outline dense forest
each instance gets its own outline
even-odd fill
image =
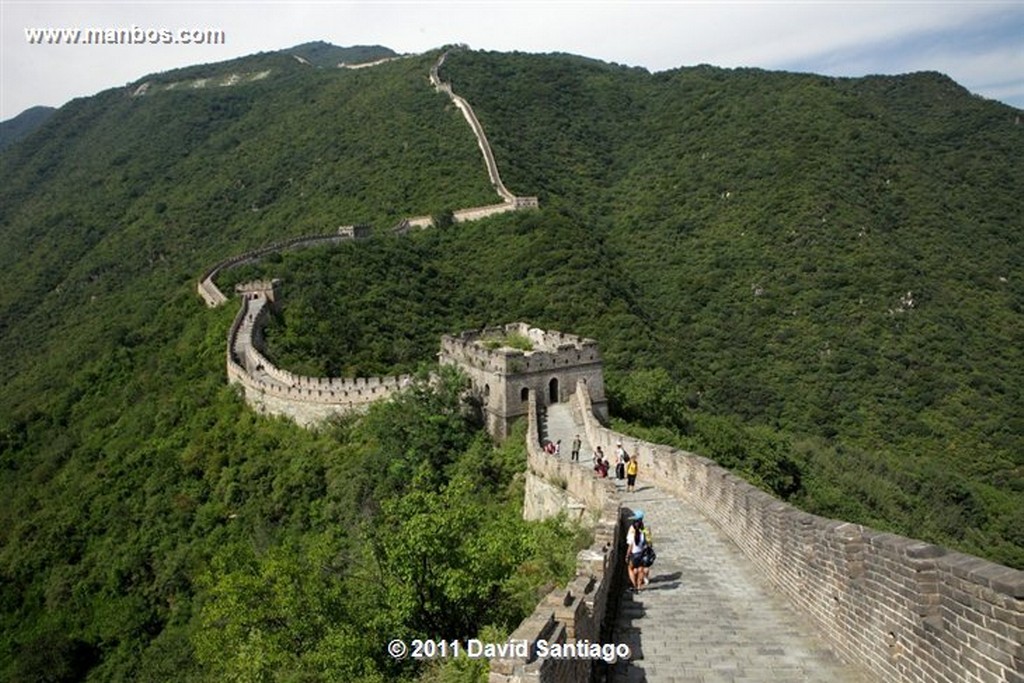
[[[284,367],[311,374],[353,375],[421,371],[436,354],[439,334],[518,320],[599,340],[617,428],[706,454],[804,509],[947,545],[1024,568],[1024,245],[1021,240],[1024,132],[1015,109],[973,96],[939,73],[848,79],[702,66],[655,73],[570,56],[453,52],[442,73],[473,105],[492,143],[506,186],[541,198],[541,210],[399,236],[389,234],[400,218],[495,202],[475,140],[458,110],[427,83],[436,52],[358,70],[319,67],[345,54],[313,43],[296,54],[274,53],[166,73],[70,103],[0,157],[0,551],[0,676],[7,680],[366,680],[479,678],[479,670],[404,667],[383,656],[388,637],[508,632],[550,584],[566,578],[585,534],[561,523],[527,524],[521,520],[522,434],[494,446],[460,407],[457,375],[316,431],[252,414],[224,379],[224,338],[234,310],[205,308],[195,294],[195,278],[219,259],[287,237],[371,222],[374,239],[274,258],[224,274],[222,288],[256,275],[283,278],[285,307],[268,330],[269,353]],[[167,88],[187,79],[261,71],[268,77],[214,89]]]

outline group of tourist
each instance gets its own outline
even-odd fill
[[[650,568],[654,562],[655,556],[649,528],[645,527],[643,510],[636,509],[630,519],[630,524],[626,538],[627,547],[626,558],[630,592],[640,592],[650,581]],[[626,492],[634,492],[639,468],[639,450],[631,456],[619,440],[616,445],[614,470],[616,479],[626,479]],[[596,477],[607,478],[611,469],[610,461],[605,455],[601,446],[594,448],[593,461],[593,469]],[[569,461],[578,462],[582,443],[580,435],[576,434],[572,442]],[[561,449],[561,439],[554,442],[546,441],[543,447],[544,451],[550,455],[559,456]]]
[[[616,460],[614,470],[616,479],[621,480],[625,479],[627,483],[626,488],[627,493],[635,491],[635,484],[639,468],[639,451],[630,456],[620,440],[616,447],[615,456]],[[594,451],[593,458],[593,468],[596,477],[607,478],[611,469],[611,465],[601,446],[597,446]],[[582,443],[580,435],[576,434],[571,444],[570,460],[578,463]],[[559,456],[561,452],[561,439],[553,442],[549,440],[544,442],[543,449],[549,455]]]
[[[615,465],[614,470],[616,479],[621,480],[625,479],[627,483],[626,488],[627,493],[635,491],[635,484],[639,468],[639,454],[638,450],[631,457],[621,442],[617,443],[615,454]],[[594,466],[595,474],[603,478],[607,477],[611,466],[601,447],[599,446],[595,449],[594,458]]]

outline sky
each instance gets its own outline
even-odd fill
[[[724,67],[752,67],[840,76],[938,71],[947,74],[974,94],[1024,109],[1024,1],[921,2],[864,0],[851,2],[688,1],[510,0],[445,2],[301,0],[123,1],[0,0],[0,120],[6,120],[34,105],[59,106],[72,99],[136,81],[148,74],[321,40],[341,46],[382,45],[401,53],[418,53],[452,43],[466,43],[473,49],[538,53],[565,52],[655,71],[702,64]],[[33,43],[28,35],[32,29],[127,29],[140,39],[137,44],[103,45]],[[223,44],[146,42],[164,31],[177,40],[181,31],[208,30],[223,32]]]

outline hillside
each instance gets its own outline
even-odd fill
[[[223,342],[232,312],[207,310],[195,296],[195,278],[212,263],[237,252],[292,236],[333,231],[340,224],[369,221],[386,233],[401,217],[496,201],[472,133],[445,96],[434,93],[427,78],[436,55],[409,58],[362,70],[317,69],[281,53],[163,73],[66,105],[35,133],[5,151],[0,190],[0,383],[0,496],[0,678],[7,680],[224,680],[253,662],[220,659],[223,653],[245,651],[245,638],[262,639],[268,670],[329,670],[350,680],[412,676],[416,670],[385,659],[386,633],[423,632],[416,621],[432,615],[404,591],[416,589],[441,606],[451,600],[441,582],[461,591],[462,611],[449,607],[431,625],[456,634],[491,623],[506,629],[535,604],[537,587],[572,568],[574,536],[552,526],[528,527],[520,521],[521,491],[513,483],[518,453],[492,450],[475,426],[437,417],[454,396],[416,395],[401,414],[318,434],[253,416],[224,381]],[[422,512],[457,499],[464,516],[442,543],[457,552],[463,544],[490,543],[503,551],[492,578],[476,583],[479,598],[441,572],[464,570],[450,553],[437,574],[358,591],[374,608],[348,613],[360,600],[337,601],[343,582],[323,583],[320,566],[331,565],[333,577],[358,583],[379,561],[396,580],[419,554],[376,558],[372,519],[388,525],[391,546],[429,542],[407,527],[385,521],[415,500]],[[303,608],[295,612],[294,596],[233,592],[255,576],[303,585]],[[283,623],[306,634],[301,644],[275,638]],[[254,595],[264,612],[229,606]],[[533,561],[538,567],[529,577],[516,578],[512,569]],[[217,610],[251,621],[231,630]],[[487,613],[470,609],[479,600],[508,607]],[[178,88],[204,78],[233,85]],[[503,539],[495,544],[481,514]],[[312,607],[330,621],[310,620]]]
[[[0,151],[8,147],[29,134],[44,123],[56,111],[53,107],[35,106],[24,111],[12,118],[4,121],[0,121]]]
[[[206,310],[193,293],[196,277],[219,259],[280,239],[368,221],[378,239],[283,257],[226,275],[223,287],[253,274],[284,277],[287,308],[269,334],[275,360],[299,371],[351,374],[409,370],[433,358],[439,333],[517,320],[594,337],[602,344],[613,411],[624,428],[702,451],[810,510],[943,543],[1024,567],[1024,302],[1021,188],[1024,184],[1024,127],[1014,125],[1016,110],[974,97],[940,74],[847,79],[701,66],[654,74],[571,56],[453,52],[442,74],[472,103],[492,143],[506,186],[541,198],[542,211],[393,238],[386,233],[400,218],[495,202],[474,138],[460,115],[426,80],[437,52],[354,70],[305,65],[285,51],[163,73],[64,106],[33,134],[4,151],[0,183],[0,491],[0,678],[23,681],[47,666],[50,680],[222,680],[248,664],[221,655],[260,647],[266,671],[314,676],[342,665],[351,681],[416,676],[421,672],[382,661],[385,634],[507,627],[535,590],[511,571],[549,582],[560,562],[536,554],[567,534],[516,526],[515,447],[495,450],[456,417],[451,397],[421,392],[404,410],[314,433],[251,414],[224,381],[223,345],[232,310]],[[494,621],[452,607],[440,592],[433,611],[417,611],[400,584],[366,594],[366,531],[389,519],[408,554],[390,559],[396,578],[433,543],[514,549],[488,566],[493,593],[461,596],[466,605],[507,598]],[[440,516],[464,509],[455,538],[419,539],[409,511]],[[281,637],[282,625],[303,628],[302,644]]]
[[[1023,401],[1024,353],[1024,243],[1021,238],[1024,130],[1014,109],[974,97],[940,73],[849,79],[704,67],[652,74],[565,58],[459,53],[449,60],[450,77],[475,105],[510,184],[536,190],[542,201],[576,211],[603,250],[588,262],[614,277],[636,322],[630,330],[585,315],[539,320],[596,336],[609,349],[613,372],[646,367],[664,367],[698,414],[733,415],[783,433],[806,450],[807,507],[829,515],[861,521],[1021,564],[1024,445]],[[502,75],[502,89],[492,87],[497,72]],[[577,248],[565,241],[566,258]]]
[[[363,46],[341,47],[322,41],[315,41],[284,50],[285,53],[300,57],[313,65],[327,68],[331,68],[343,65],[357,65],[371,63],[384,59],[394,58],[398,56],[393,50],[382,46]]]

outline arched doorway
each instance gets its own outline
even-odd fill
[[[527,402],[529,397],[529,389],[526,387],[522,387],[520,394],[522,402]]]
[[[555,404],[559,402],[559,386],[557,378],[552,378],[549,383],[549,388],[548,392],[549,404]]]

